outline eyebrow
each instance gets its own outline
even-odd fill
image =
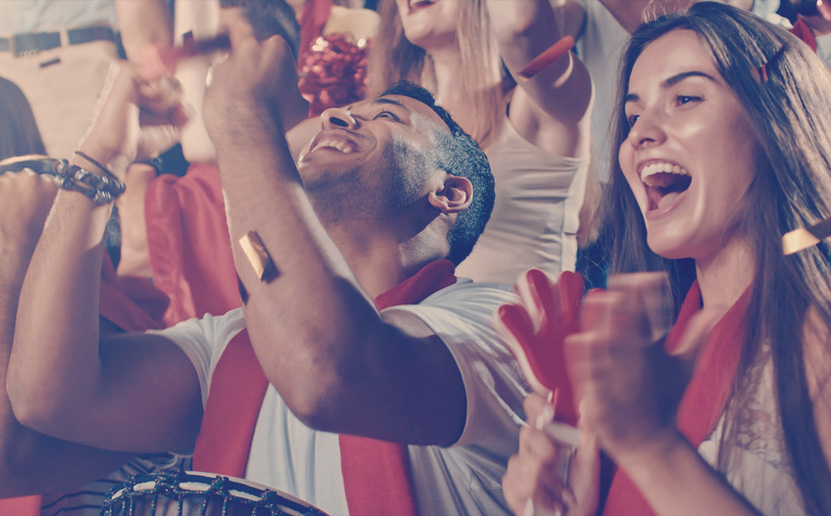
[[[715,83],[717,83],[716,79],[710,75],[700,71],[690,71],[677,74],[670,77],[661,83],[661,87],[665,89],[673,86],[686,79],[693,77],[703,77]],[[625,96],[624,103],[641,100],[638,95],[629,93]]]
[[[395,100],[383,97],[380,97],[370,102],[374,105],[380,104],[384,104],[397,106],[406,110],[409,111],[411,110],[404,104]],[[346,111],[351,111],[353,105],[346,106]]]
[[[380,97],[372,101],[372,104],[383,104],[394,105],[405,109],[409,111],[408,107],[402,103],[395,100],[383,97]]]

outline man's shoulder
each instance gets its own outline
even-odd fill
[[[162,330],[155,330],[148,332],[161,335],[175,342],[180,347],[190,347],[197,346],[208,350],[216,348],[224,348],[228,341],[245,328],[244,314],[241,308],[235,308],[222,315],[205,314],[200,318],[193,318],[180,322],[173,326]]]
[[[423,300],[419,305],[432,306],[458,302],[467,302],[483,304],[497,303],[501,304],[513,302],[516,298],[512,285],[496,282],[475,282],[467,278],[458,278],[454,284],[440,290]]]
[[[418,304],[394,306],[382,311],[382,315],[388,322],[407,329],[410,333],[418,335],[435,334],[442,338],[446,344],[457,341],[471,343],[476,342],[487,343],[487,347],[495,346],[500,339],[492,327],[493,315],[502,304],[517,303],[518,299],[509,285],[498,283],[476,283],[466,279],[461,279],[454,284],[431,295]],[[420,327],[423,331],[415,331]]]

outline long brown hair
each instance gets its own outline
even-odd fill
[[[11,157],[32,154],[46,155],[44,144],[29,102],[19,87],[7,79],[0,77],[0,123],[0,160]]]
[[[468,107],[475,115],[473,126],[464,128],[483,148],[487,147],[503,114],[504,78],[495,40],[490,29],[490,22],[483,0],[457,0],[463,3],[456,31],[456,37],[461,55],[462,66],[460,87],[463,94],[462,98],[468,99]],[[372,47],[369,64],[370,96],[379,94],[400,80],[407,80],[421,85],[436,95],[436,82],[432,61],[426,52],[406,39],[395,0],[380,0],[378,10],[381,20],[380,28]]]
[[[831,328],[831,251],[826,241],[792,256],[783,256],[782,234],[831,217],[831,75],[809,48],[790,34],[742,10],[714,2],[704,2],[641,26],[633,35],[622,61],[620,86],[614,120],[615,150],[625,141],[629,130],[622,105],[634,63],[647,44],[675,29],[694,30],[707,49],[720,74],[742,103],[761,148],[756,177],[745,197],[740,223],[752,246],[754,275],[750,289],[742,356],[725,413],[726,431],[720,448],[719,467],[724,467],[724,451],[735,445],[734,433],[739,410],[755,386],[746,381],[768,342],[774,370],[775,393],[787,451],[807,514],[831,514],[831,471],[822,450],[807,384],[803,348],[803,327],[809,307],[817,310],[827,328]],[[649,251],[642,215],[617,161],[613,162],[605,209],[613,272],[665,270],[671,275],[676,306],[696,275],[692,260],[666,260]],[[824,358],[831,360],[831,346],[824,342]],[[767,80],[760,75],[764,64]]]

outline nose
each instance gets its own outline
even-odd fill
[[[662,143],[667,138],[661,123],[661,115],[647,110],[639,115],[636,121],[630,129],[627,139],[629,143],[635,147],[645,147]]]
[[[331,108],[324,111],[321,115],[321,119],[324,127],[332,126],[348,128],[354,128],[358,126],[357,120],[353,117],[349,111],[339,108]]]

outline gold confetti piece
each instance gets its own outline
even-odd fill
[[[258,277],[262,281],[266,281],[276,272],[276,268],[270,256],[261,240],[256,232],[251,230],[239,240],[240,245]]]
[[[831,236],[831,217],[808,228],[802,228],[788,232],[784,235],[782,241],[784,255],[790,255],[815,245],[823,239]]]

